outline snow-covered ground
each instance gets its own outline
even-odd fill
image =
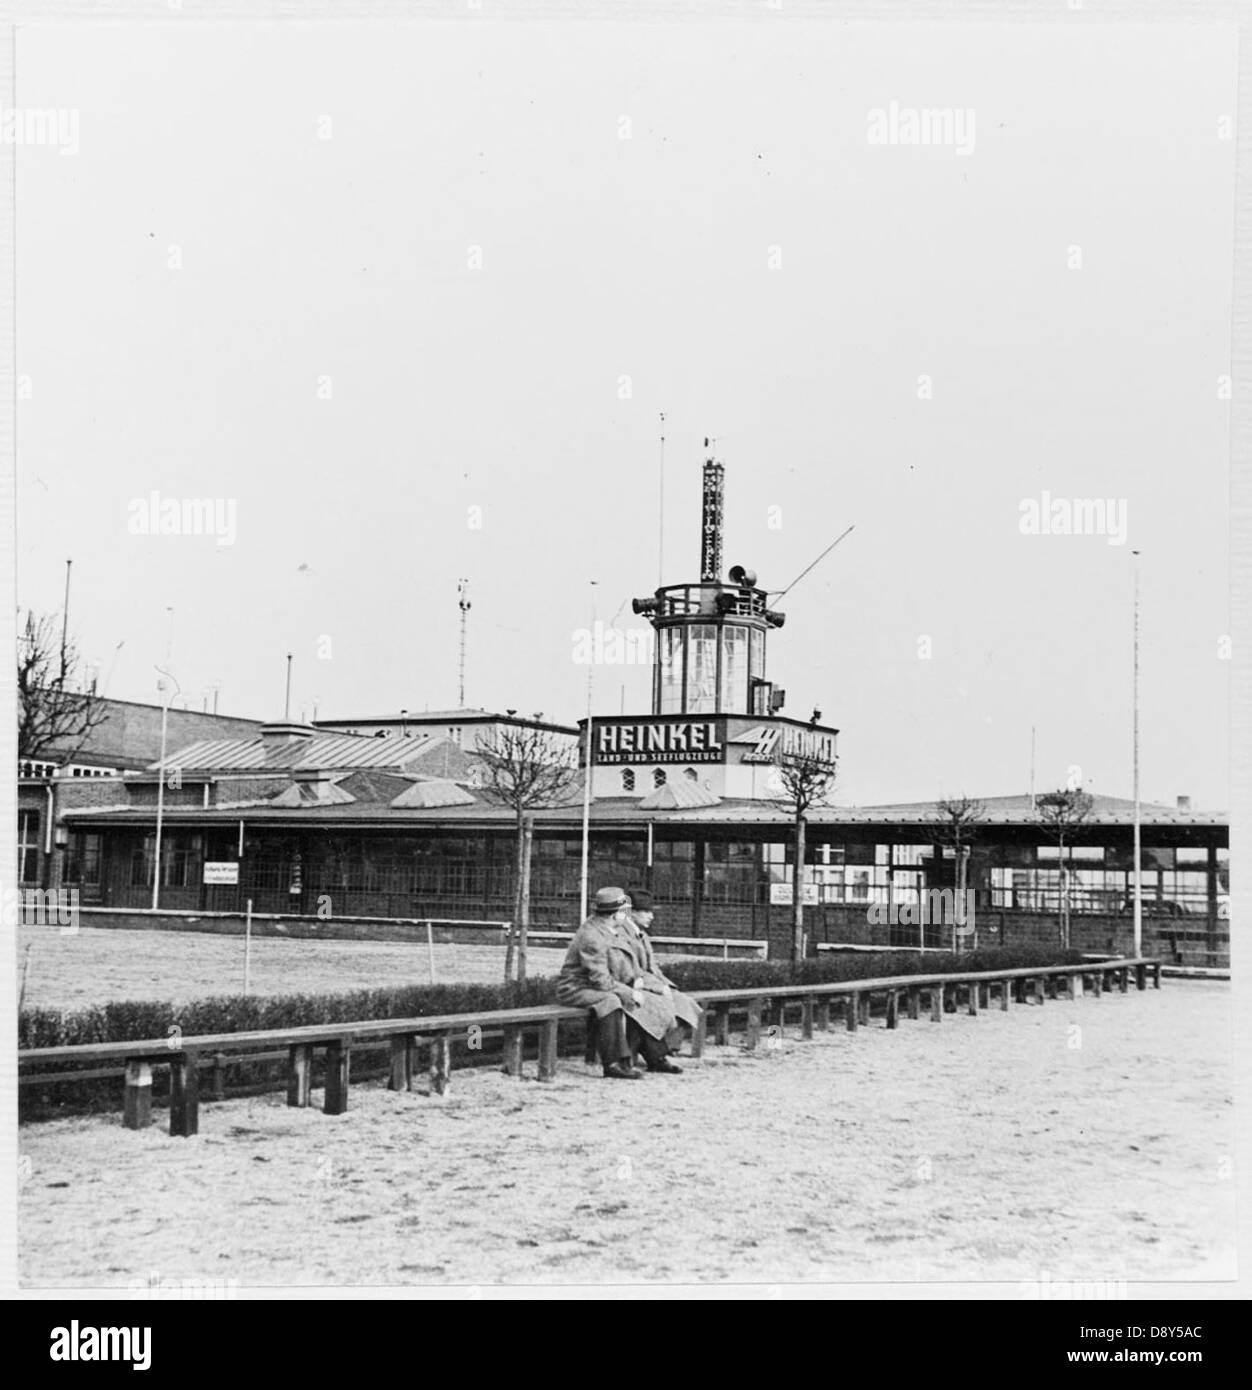
[[[981,1013],[821,1034],[807,1044],[794,1034],[752,1053],[713,1046],[681,1076],[606,1082],[576,1059],[563,1060],[555,1083],[513,1080],[486,1069],[457,1073],[445,1099],[357,1085],[343,1117],[286,1108],[282,1094],[202,1106],[200,1136],[172,1140],[162,1111],[149,1131],[126,1132],[118,1115],[29,1125],[21,1128],[20,1267],[23,1285],[100,1287],[138,1280],[238,1280],[243,1286],[921,1280],[1091,1281],[1234,1277],[1234,1201],[1229,984],[1165,980],[1163,989]],[[143,936],[164,951],[167,933]]]

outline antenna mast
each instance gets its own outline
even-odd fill
[[[660,411],[659,487],[658,538],[658,587],[664,586],[664,510],[665,488],[664,462],[665,454],[665,413]]]
[[[458,606],[460,610],[459,665],[459,681],[458,708],[462,709],[466,708],[465,683],[467,640],[467,615],[472,605],[468,599],[468,579],[462,577],[458,582]]]

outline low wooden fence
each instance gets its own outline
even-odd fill
[[[588,1010],[545,1005],[518,1009],[195,1036],[19,1050],[19,1084],[81,1079],[92,1072],[35,1073],[34,1068],[50,1064],[123,1066],[125,1077],[123,1123],[129,1128],[143,1128],[151,1122],[153,1067],[168,1066],[170,1073],[170,1134],[185,1137],[198,1133],[200,1070],[215,1067],[218,1080],[226,1062],[287,1055],[287,1099],[289,1106],[310,1106],[315,1049],[325,1053],[324,1113],[339,1114],[347,1111],[352,1048],[386,1045],[390,1050],[389,1089],[412,1090],[419,1071],[420,1048],[429,1048],[429,1082],[434,1093],[444,1095],[450,1078],[453,1041],[462,1040],[477,1048],[487,1034],[502,1035],[505,1073],[522,1075],[525,1034],[538,1031],[538,1080],[549,1081],[555,1076],[561,1023],[587,1020]],[[902,1003],[908,1018],[919,1019],[922,996],[927,995],[931,1020],[941,1022],[949,997],[959,1008],[961,990],[970,1015],[990,1006],[992,988],[998,986],[1000,1010],[1009,1011],[1010,1001],[1044,1003],[1046,998],[1081,997],[1088,981],[1095,996],[1113,987],[1126,994],[1132,970],[1139,990],[1146,990],[1149,973],[1159,990],[1162,963],[1140,957],[1047,967],[878,978],[813,985],[786,985],[694,992],[704,1009],[692,1040],[692,1056],[702,1056],[711,1032],[715,1043],[728,1044],[733,1014],[745,1014],[744,1041],[748,1050],[755,1049],[771,1005],[775,1016],[772,1026],[785,1027],[787,1008],[799,1006],[802,1039],[830,1026],[832,1005],[841,1005],[848,1032],[870,1023],[872,1002],[881,996],[886,1028],[897,1028]]]
[[[768,940],[728,937],[678,937],[650,935],[650,941],[659,954],[677,954],[700,955],[711,951],[724,959],[739,958],[763,960],[768,958]],[[527,947],[567,947],[573,936],[573,930],[547,927],[527,927]],[[505,937],[507,942],[512,924],[506,924]],[[512,929],[513,939],[517,941],[517,931]]]

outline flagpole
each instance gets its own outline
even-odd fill
[[[1134,954],[1136,958],[1142,954],[1141,821],[1140,790],[1139,681],[1139,642],[1140,624],[1138,551],[1132,551],[1133,561],[1133,800],[1133,916]]]
[[[591,798],[592,699],[595,658],[592,650],[588,667],[587,703],[584,752],[584,772],[580,890],[580,922],[585,921],[588,915],[590,802]],[[591,598],[591,633],[595,633],[596,619],[596,607],[594,591],[597,581],[590,581],[593,590]]]

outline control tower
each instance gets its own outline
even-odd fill
[[[652,705],[653,715],[717,715],[774,716],[782,707],[786,692],[775,690],[767,678],[766,643],[770,629],[783,626],[785,615],[767,607],[767,592],[756,587],[757,574],[739,565],[730,568],[727,581],[722,579],[722,547],[724,466],[709,456],[704,464],[701,534],[701,576],[699,582],[659,587],[652,597],[632,600],[633,612],[647,617],[656,632]]]
[[[647,618],[656,633],[651,713],[600,717],[580,723],[579,757],[591,759],[591,798],[634,798],[647,813],[685,812],[728,799],[770,801],[779,795],[779,764],[802,759],[834,768],[838,730],[820,723],[820,710],[804,723],[780,714],[785,694],[767,678],[767,643],[771,629],[782,627],[785,615],[768,607],[768,592],[757,587],[757,575],[737,564],[722,576],[723,465],[709,456],[704,463],[700,580],[657,588],[651,597],[633,599],[634,612]]]

